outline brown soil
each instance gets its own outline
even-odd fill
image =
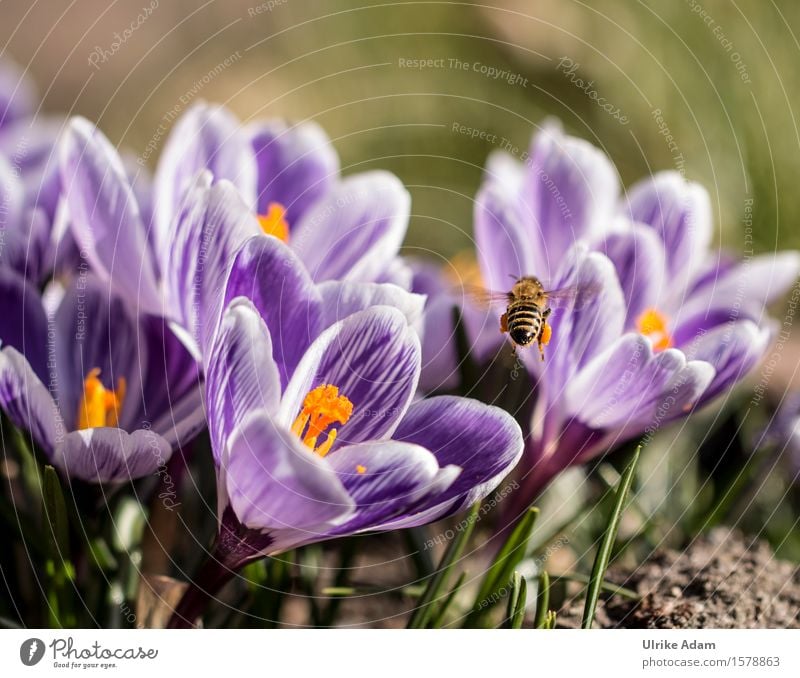
[[[667,550],[655,552],[652,557],[633,570],[611,568],[606,577],[610,581],[636,591],[642,598],[638,602],[615,596],[599,604],[595,625],[604,628],[800,628],[800,567],[777,559],[763,541],[745,539],[741,534],[723,529],[715,529],[710,534],[695,541],[684,551]],[[559,612],[559,626],[571,628],[580,627],[583,600],[575,600]]]

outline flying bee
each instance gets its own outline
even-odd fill
[[[524,276],[516,279],[509,292],[495,292],[478,288],[467,291],[477,302],[488,303],[504,302],[507,308],[500,318],[500,332],[508,334],[515,347],[526,348],[535,342],[538,346],[542,361],[544,359],[544,347],[550,343],[552,331],[547,321],[552,311],[551,306],[558,307],[575,301],[575,307],[582,306],[596,292],[592,286],[571,286],[547,291],[540,280],[533,276]],[[580,304],[576,303],[580,297]]]

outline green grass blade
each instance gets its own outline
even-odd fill
[[[430,578],[417,607],[409,620],[408,628],[425,628],[433,609],[432,602],[437,599],[441,591],[446,584],[453,566],[460,556],[467,541],[472,533],[480,506],[476,503],[472,508],[466,520],[466,526],[452,539],[445,552],[437,569]]]
[[[511,587],[510,593],[508,597],[507,611],[506,620],[504,624],[507,628],[518,629],[522,627],[524,621],[527,598],[527,583],[525,579],[520,573],[515,571],[512,576]]]
[[[642,597],[634,590],[611,583],[604,580],[601,585],[601,591],[622,597],[630,600],[639,601]],[[570,581],[583,584],[588,584],[592,580],[588,576],[578,573],[573,573],[559,574],[556,579],[561,580]]]
[[[542,570],[539,579],[539,584],[537,598],[536,614],[534,620],[534,628],[540,629],[544,627],[545,622],[549,606],[549,586],[550,588],[549,576],[546,570]]]
[[[447,596],[437,611],[436,614],[429,624],[429,628],[440,628],[444,622],[447,612],[451,606],[466,577],[466,572],[461,572],[458,577],[455,584],[451,589]]]
[[[597,604],[614,543],[616,538],[623,510],[625,506],[628,494],[634,478],[636,466],[642,447],[638,447],[623,474],[616,492],[614,506],[610,518],[595,559],[587,590],[587,595],[583,615],[582,628],[591,629]]]
[[[45,566],[48,583],[48,591],[47,595],[49,620],[51,628],[65,628],[74,627],[75,621],[72,605],[72,585],[75,575],[75,571],[69,557],[69,530],[66,504],[64,499],[58,474],[52,466],[45,466],[43,474],[42,485],[44,529],[48,555]]]
[[[514,571],[526,554],[526,548],[540,511],[536,508],[530,508],[516,526],[503,546],[483,579],[482,584],[475,598],[472,610],[465,621],[464,627],[471,627],[477,624],[484,615],[500,597],[500,592],[510,581]]]

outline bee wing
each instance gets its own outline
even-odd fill
[[[562,308],[568,306],[575,309],[581,309],[591,302],[601,291],[601,285],[595,283],[591,284],[567,286],[544,292],[548,301],[548,305],[557,308]]]
[[[488,308],[494,304],[500,303],[507,304],[509,299],[509,294],[506,292],[493,291],[479,286],[469,285],[465,285],[456,288],[455,293],[461,295],[469,297],[475,304],[483,308]]]

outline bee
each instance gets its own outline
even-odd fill
[[[495,292],[478,288],[467,291],[477,302],[490,303],[504,302],[506,306],[505,312],[500,316],[500,331],[508,335],[515,348],[525,348],[536,342],[542,360],[544,360],[544,347],[549,344],[552,334],[548,319],[552,312],[551,304],[557,306],[571,302],[575,302],[580,294],[582,306],[594,293],[594,288],[573,286],[552,290],[546,290],[542,282],[535,276],[525,276],[517,278],[509,292]]]

